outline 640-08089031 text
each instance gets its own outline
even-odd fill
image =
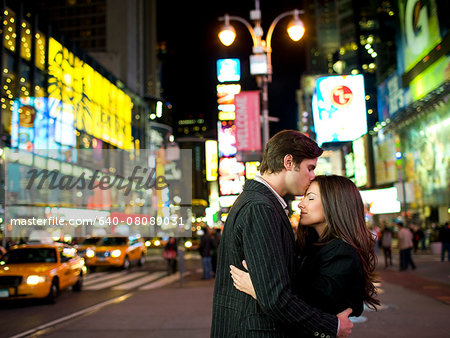
[[[101,226],[108,225],[117,225],[121,224],[132,225],[161,225],[184,226],[183,217],[178,216],[162,217],[157,217],[143,216],[141,217],[131,216],[123,218],[115,217],[106,217],[84,218],[68,218],[58,217],[38,218],[34,217],[25,219],[26,218],[11,218],[11,225],[30,226],[62,226],[67,223],[70,225],[93,225],[97,224]]]

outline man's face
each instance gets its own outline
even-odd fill
[[[314,171],[316,167],[317,162],[317,158],[313,159],[306,159],[302,161],[298,167],[294,167],[286,172],[286,187],[289,194],[296,196],[304,195],[311,182],[315,177]]]

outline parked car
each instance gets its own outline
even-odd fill
[[[25,244],[12,247],[7,252],[0,260],[0,300],[9,299],[40,298],[47,299],[49,302],[54,303],[60,291],[71,286],[74,291],[81,291],[83,283],[83,278],[86,272],[86,268],[83,259],[77,255],[76,249],[67,245],[59,243],[52,244]]]
[[[140,267],[145,263],[146,249],[144,242],[140,236],[110,236],[102,238],[95,248],[94,250],[90,248],[86,250],[86,264],[89,270],[94,271],[98,266],[121,267],[128,270],[132,263],[137,263]]]

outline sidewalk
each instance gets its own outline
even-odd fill
[[[191,275],[185,278],[181,287],[179,281],[160,289],[136,292],[124,300],[38,334],[47,337],[65,337],[69,338],[106,336],[116,338],[141,336],[159,338],[198,338],[209,337],[214,280],[201,281],[201,274],[198,270],[191,270]],[[421,337],[428,338],[448,336],[449,306],[446,297],[450,296],[450,263],[437,261],[435,256],[428,255],[414,256],[417,267],[414,271],[399,272],[395,269],[384,270],[384,258],[380,256],[378,271],[381,277],[380,290],[381,308],[377,312],[365,311],[355,324],[352,336],[357,338],[408,337]],[[398,267],[397,260],[394,254],[394,263]]]
[[[384,269],[384,256],[380,254],[377,270],[381,280],[379,288],[379,296],[382,304],[377,312],[366,310],[360,318],[361,322],[355,324],[351,337],[375,338],[392,337],[425,338],[444,337],[448,336],[448,325],[450,305],[450,262],[440,262],[440,255],[422,254],[413,255],[413,259],[416,265],[416,270],[398,271],[398,253],[393,253],[393,268]]]

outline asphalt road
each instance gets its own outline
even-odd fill
[[[184,338],[209,337],[214,280],[201,280],[201,261],[197,258],[186,260],[187,271],[191,273],[184,277],[181,284],[178,276],[164,284],[152,282],[147,285],[154,285],[155,289],[150,289],[143,284],[133,282],[165,269],[164,262],[157,260],[149,262],[141,269],[135,268],[125,274],[111,276],[110,283],[105,277],[104,271],[93,274],[85,290],[80,293],[63,292],[56,305],[28,304],[18,305],[0,308],[0,337],[10,337],[22,333],[19,337],[97,337],[101,336],[116,337],[179,337]],[[356,319],[352,337],[370,338],[389,337],[419,337],[427,338],[448,337],[448,325],[450,309],[450,262],[440,262],[438,256],[429,254],[414,256],[418,269],[399,273],[396,254],[394,257],[394,267],[385,270],[381,264],[378,269],[380,277],[379,291],[382,304],[377,312],[366,310],[361,317]],[[129,289],[117,290],[119,285],[132,285]],[[129,280],[122,279],[133,274],[137,277]],[[108,271],[112,274],[122,273],[119,271]],[[98,290],[89,290],[90,285]]]

